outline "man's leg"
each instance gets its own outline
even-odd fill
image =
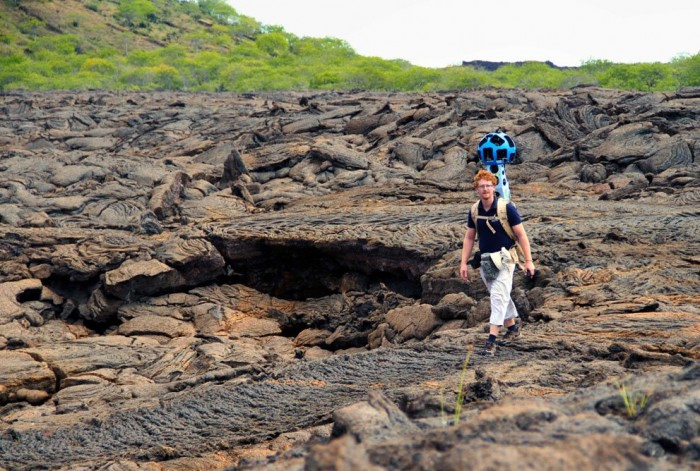
[[[510,297],[513,270],[505,269],[500,271],[496,279],[487,283],[482,271],[482,279],[490,292],[491,313],[489,321],[489,337],[486,342],[485,353],[491,354],[495,353],[495,342],[501,327],[505,322],[506,327],[515,323],[514,318],[506,320],[507,314],[513,315],[511,308],[512,301]]]
[[[519,337],[520,333],[520,327],[517,322],[518,314],[517,309],[515,305],[510,296],[510,290],[508,295],[509,299],[509,303],[506,312],[506,318],[504,324],[507,330],[504,337],[504,342],[509,342],[515,340]],[[512,282],[513,272],[511,272],[509,285],[512,291]]]
[[[491,326],[498,328],[505,324],[506,326],[513,325],[517,312],[511,298],[513,268],[512,270],[507,268],[500,271],[497,278],[488,285],[490,295],[491,311],[490,322]]]

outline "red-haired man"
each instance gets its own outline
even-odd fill
[[[461,261],[460,274],[463,280],[469,281],[467,262],[471,254],[477,233],[481,255],[480,274],[490,293],[491,310],[489,335],[483,353],[493,355],[496,350],[496,339],[502,326],[507,327],[504,340],[509,341],[517,338],[520,333],[516,320],[518,316],[517,310],[510,296],[512,288],[513,278],[516,263],[512,249],[515,243],[507,233],[499,221],[497,213],[497,196],[493,193],[497,182],[496,177],[489,171],[482,169],[474,176],[473,183],[479,197],[477,221],[474,221],[470,212],[468,219],[468,228],[464,237]],[[532,258],[529,241],[520,216],[513,204],[509,202],[506,207],[508,221],[514,235],[524,254],[523,269],[527,275],[534,278],[535,270]]]

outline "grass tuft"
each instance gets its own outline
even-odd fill
[[[629,418],[635,418],[645,407],[648,403],[650,397],[649,393],[633,392],[628,390],[627,386],[623,383],[617,383],[618,391],[625,405],[626,413]]]
[[[463,364],[456,402],[455,406],[454,419],[454,424],[457,425],[460,420],[462,407],[464,396],[464,388],[466,376],[467,367],[471,356],[473,352],[474,348],[473,344],[467,344],[466,351],[467,349],[465,360]]]

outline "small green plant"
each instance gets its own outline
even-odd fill
[[[460,419],[462,404],[464,397],[464,389],[467,367],[474,348],[472,344],[466,346],[467,352],[464,363],[463,363],[457,397],[454,410],[454,424],[458,424]],[[440,414],[442,425],[444,426],[448,424],[448,420],[445,413],[444,401],[444,388],[440,388]]]
[[[456,425],[459,423],[461,415],[462,405],[464,397],[464,389],[467,367],[471,356],[473,352],[474,348],[473,344],[468,344],[466,350],[467,350],[465,360],[463,364],[456,402],[455,406],[454,419],[454,424]]]
[[[647,404],[650,397],[649,393],[633,392],[629,391],[624,383],[620,384],[617,384],[618,391],[625,405],[626,412],[628,417],[632,418],[636,417]]]

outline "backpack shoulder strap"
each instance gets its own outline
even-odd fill
[[[479,200],[472,205],[470,210],[471,218],[474,224],[475,228],[475,241],[478,240],[478,232],[477,228],[478,214],[478,208]]]
[[[501,198],[497,199],[497,215],[500,222],[503,228],[508,235],[513,241],[517,240],[513,232],[507,217],[507,201]]]
[[[507,217],[507,201],[499,198],[497,206],[497,214],[503,228],[508,235],[515,243],[511,250],[511,256],[516,264],[522,269],[524,269],[523,261],[525,260],[525,255],[513,232]]]

